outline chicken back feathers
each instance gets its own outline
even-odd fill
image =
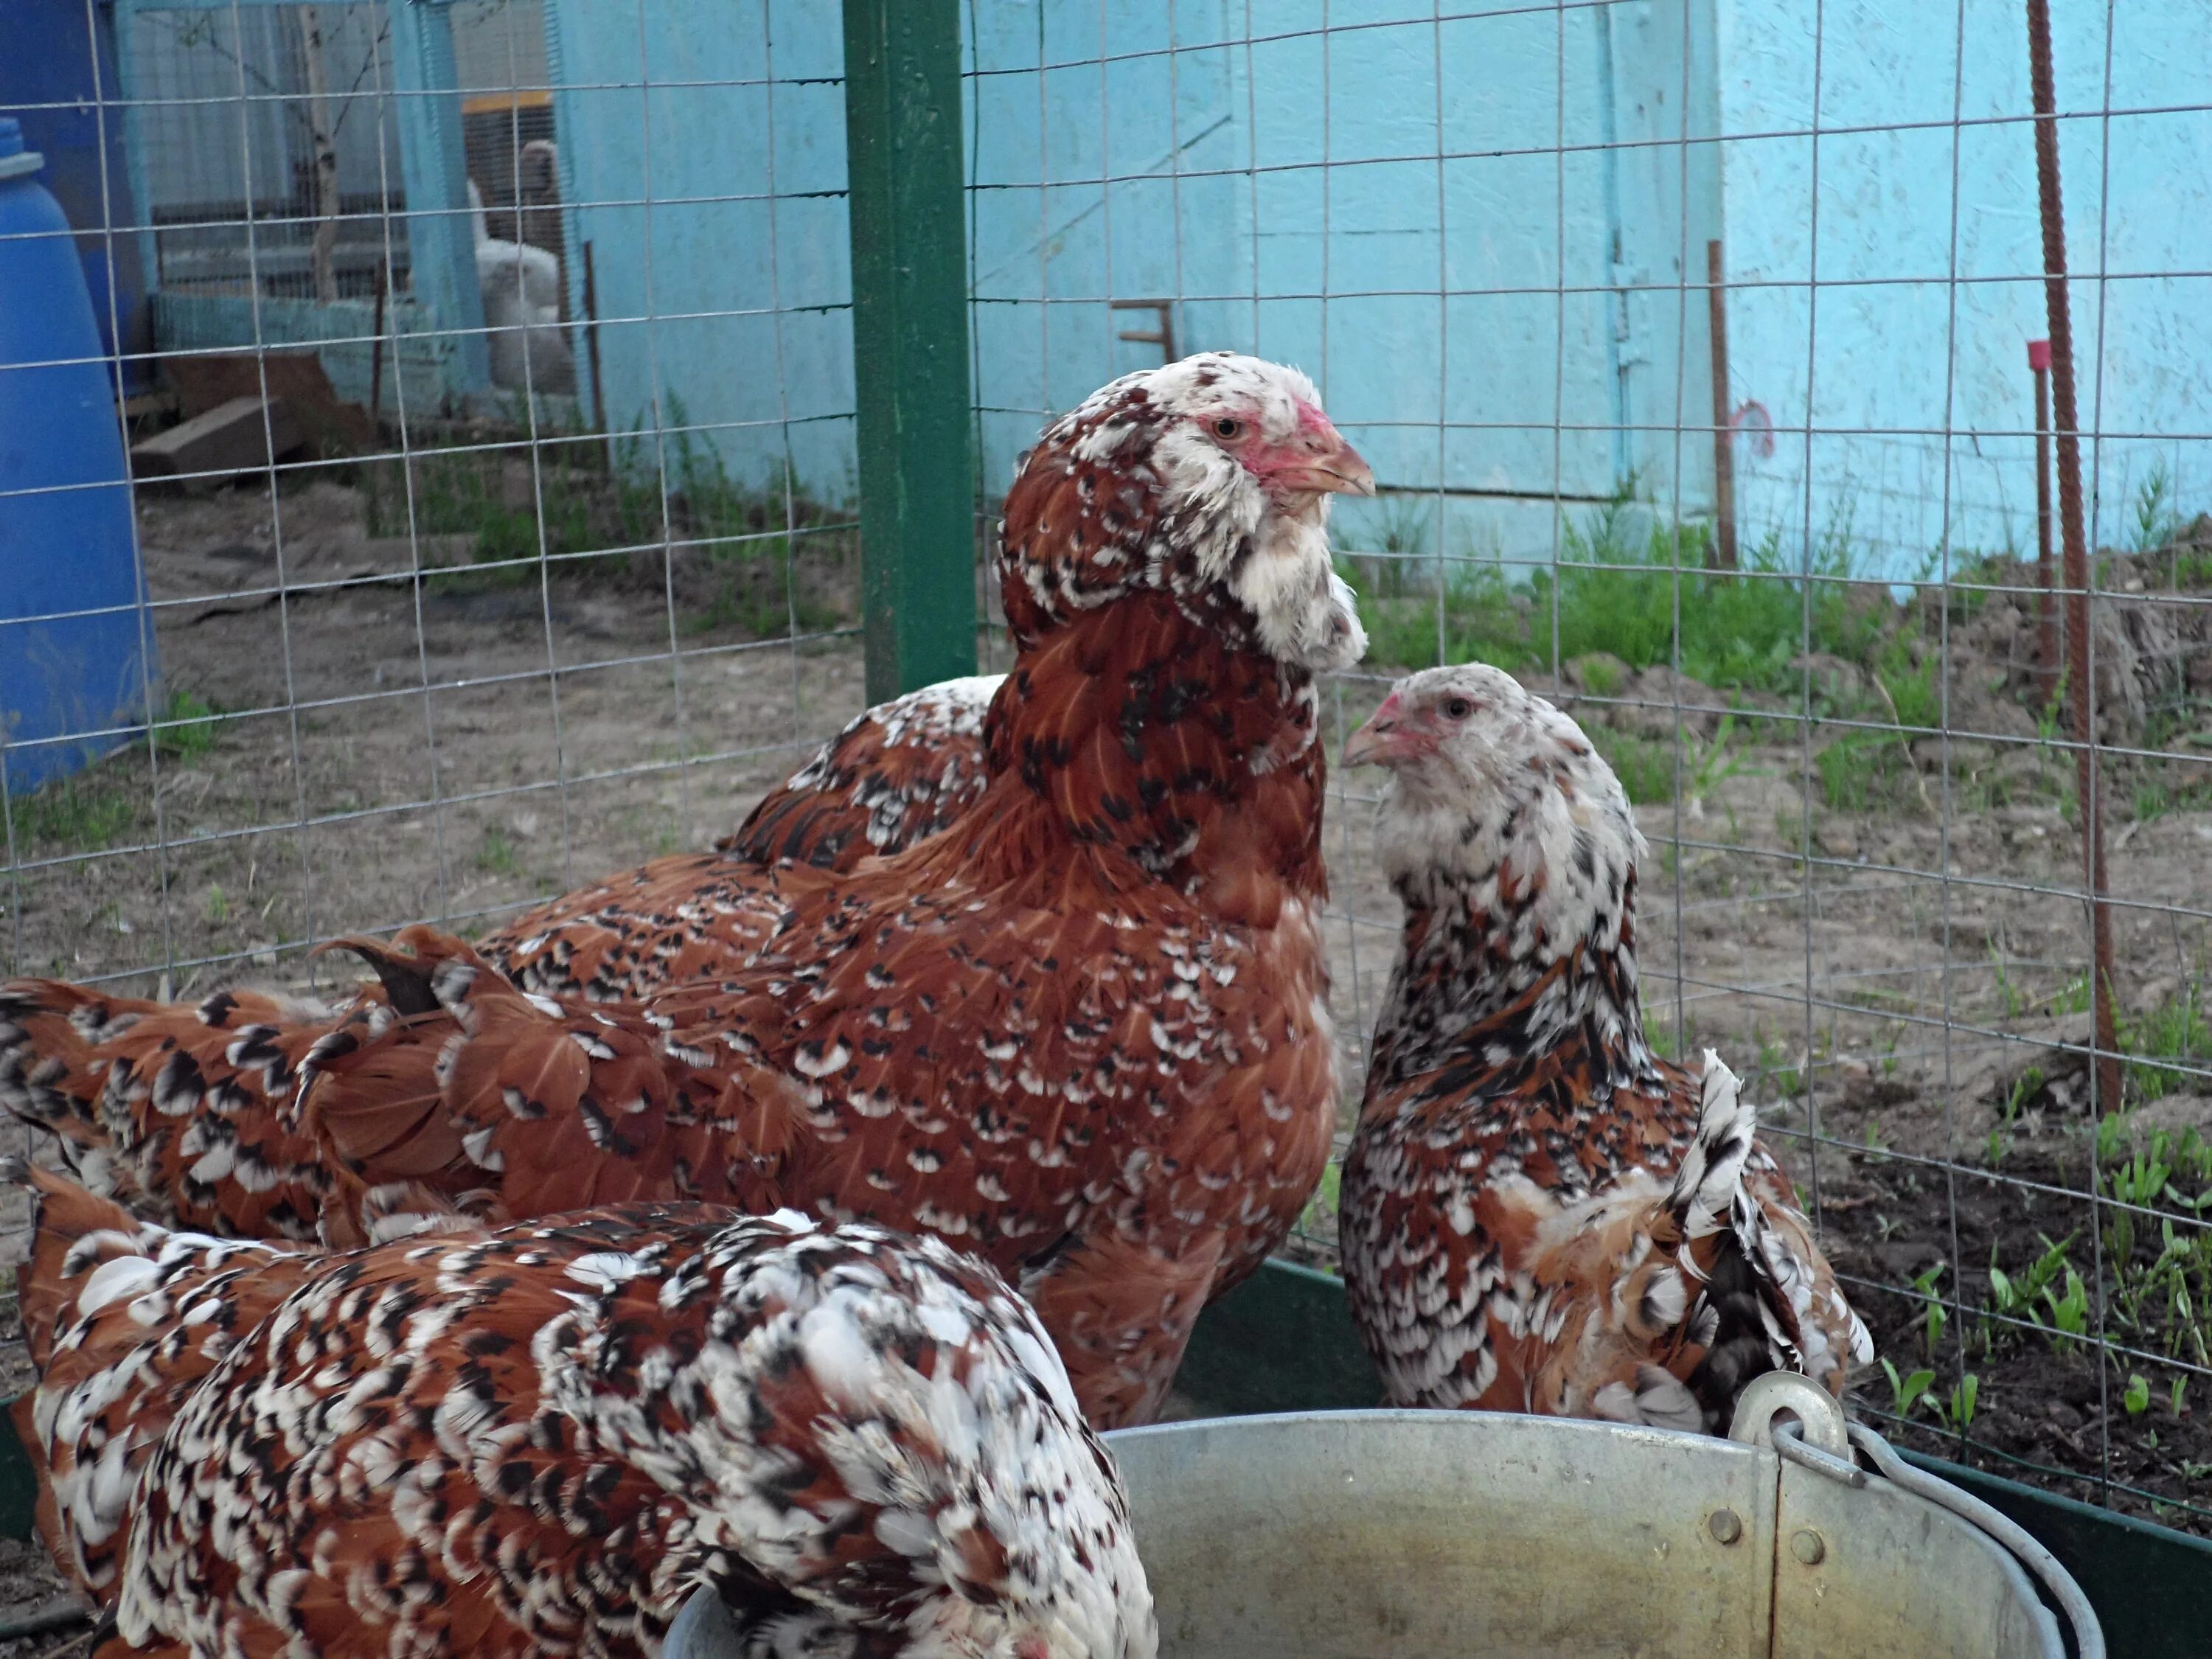
[[[1755,1117],[1716,1055],[1694,1072],[1660,1057],[1644,1039],[1632,933],[1636,865],[1644,846],[1617,780],[1571,720],[1497,671],[1473,665],[1429,672],[1404,682],[1347,748],[1347,760],[1373,759],[1394,772],[1379,817],[1378,847],[1407,911],[1403,943],[1373,1046],[1367,1095],[1343,1170],[1340,1233],[1356,1322],[1395,1403],[1583,1414],[1695,1430],[1723,1427],[1735,1395],[1754,1374],[1779,1366],[1801,1370],[1837,1393],[1872,1351],[1778,1166],[1754,1139]]]
[[[692,1584],[715,1587],[758,1650],[1009,1659],[1149,1659],[1156,1646],[1150,1598],[1109,1456],[1081,1424],[1064,1374],[1032,1315],[983,1264],[871,1228],[825,1230],[792,1214],[749,1221],[699,1206],[641,1206],[345,1254],[167,1235],[52,1176],[41,1176],[40,1233],[25,1297],[45,1311],[30,1445],[46,1460],[41,1528],[133,1644],[174,1653],[650,1654]]]
[[[233,989],[192,1006],[167,1006],[54,981],[23,981],[0,988],[0,1104],[60,1135],[78,1179],[169,1223],[253,1237],[312,1238],[334,1181],[313,1142],[286,1127],[298,1061],[329,1033],[392,1014],[380,990],[369,990],[331,1006]],[[538,907],[486,937],[477,953],[494,968],[544,988],[580,995],[642,995],[681,975],[726,973],[750,960],[785,913],[751,903],[767,867],[781,858],[835,872],[933,835],[981,791],[981,717],[999,678],[978,677],[926,688],[865,712],[761,804],[716,854],[671,858]]]
[[[732,834],[714,845],[717,852],[763,866],[786,860],[841,872],[866,856],[893,853],[930,836],[956,820],[981,792],[987,779],[982,749],[984,715],[1004,677],[992,674],[957,678],[923,688],[863,712],[784,784],[762,800]]]
[[[933,835],[962,816],[981,794],[987,779],[982,737],[985,714],[1004,677],[978,675],[926,687],[865,711],[756,808],[712,853],[663,858],[549,902],[488,937],[480,949],[515,982],[545,995],[604,1000],[639,998],[668,985],[726,975],[755,962],[789,913],[763,893],[763,876],[781,862],[842,874],[868,856],[893,854]]]

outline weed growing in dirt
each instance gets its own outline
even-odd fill
[[[478,868],[489,873],[502,877],[512,876],[517,872],[519,866],[514,842],[504,832],[495,827],[485,830],[475,861]]]
[[[150,828],[153,822],[148,784],[130,774],[146,752],[142,743],[133,742],[73,773],[9,801],[9,822],[19,850],[98,852]],[[180,690],[170,691],[149,724],[155,753],[163,761],[188,763],[205,757],[216,747],[221,720],[219,709],[194,693]]]
[[[1595,747],[1617,774],[1631,803],[1645,805],[1671,803],[1675,796],[1675,759],[1673,744],[1595,725],[1587,729]]]
[[[2163,461],[2157,459],[2136,489],[2133,507],[2132,551],[2142,555],[2162,550],[2177,539],[2186,521],[2176,508],[2172,480]]]
[[[1924,1408],[1947,1432],[1963,1432],[1972,1422],[1978,1405],[1980,1389],[1978,1375],[1970,1372],[1962,1376],[1946,1397],[1933,1391],[1936,1376],[1933,1369],[1921,1368],[1901,1375],[1889,1358],[1882,1357],[1879,1362],[1891,1389],[1893,1413],[1900,1419],[1909,1418],[1916,1408]]]
[[[1927,1397],[1936,1380],[1935,1370],[1923,1368],[1901,1376],[1890,1358],[1882,1355],[1880,1364],[1891,1388],[1893,1413],[1899,1419],[1908,1418],[1917,1406]]]
[[[2149,1100],[2198,1088],[2205,1082],[2201,1072],[2212,1066],[2212,1027],[2208,1027],[2200,976],[2192,976],[2179,991],[2138,1019],[2123,1024],[2118,1034],[2122,1048],[2129,1054],[2126,1073],[2138,1099]]]
[[[1948,1316],[1943,1304],[1937,1293],[1937,1284],[1946,1269],[1944,1264],[1939,1262],[1929,1267],[1913,1279],[1912,1289],[1925,1304],[1922,1334],[1924,1351],[1931,1359],[1935,1358],[1941,1339],[1948,1323]]]
[[[207,754],[216,745],[218,709],[191,692],[179,690],[171,691],[152,725],[156,751],[165,759],[191,761]]]
[[[1641,805],[1666,805],[1676,799],[1678,779],[1683,796],[1691,802],[1703,802],[1726,781],[1746,773],[1745,756],[1735,739],[1735,716],[1723,715],[1711,738],[1702,742],[1685,732],[1682,737],[1679,773],[1676,743],[1668,738],[1648,738],[1595,722],[1585,728],[1593,744],[1619,776],[1631,802]],[[1585,668],[1611,667],[1606,658],[1593,658]]]
[[[1884,596],[1850,586],[1858,564],[1847,520],[1819,539],[1805,571],[1772,533],[1745,553],[1739,575],[1707,571],[1710,533],[1704,526],[1653,524],[1624,495],[1564,529],[1559,568],[1536,568],[1518,589],[1497,560],[1453,560],[1443,586],[1444,660],[1484,660],[1515,672],[1548,665],[1552,660],[1555,612],[1559,660],[1605,653],[1633,672],[1674,662],[1678,641],[1681,672],[1706,684],[1790,693],[1800,689],[1800,672],[1790,665],[1807,647],[1856,661],[1868,660],[1896,607]],[[1341,573],[1359,593],[1377,662],[1416,666],[1438,661],[1437,592],[1413,555],[1429,540],[1419,532],[1401,534],[1392,558],[1346,559]]]
[[[49,783],[9,803],[10,823],[19,849],[98,851],[113,845],[137,826],[142,818],[142,796],[139,789],[95,768]]]
[[[2199,776],[2179,785],[2170,781],[2163,769],[2156,775],[2136,781],[2130,793],[2131,815],[2137,823],[2150,823],[2177,811],[2200,811],[2212,807],[2212,778]]]
[[[664,550],[672,549],[705,573],[706,597],[689,599],[684,623],[695,632],[735,625],[759,637],[823,630],[843,618],[793,582],[793,564],[848,557],[853,538],[831,526],[841,515],[795,489],[752,487],[732,477],[718,447],[690,430],[680,400],[669,400],[670,431],[656,438],[640,428],[608,441],[574,429],[542,434],[532,447],[474,440],[454,447],[428,450],[368,470],[364,480],[373,535],[471,538],[465,559],[428,571],[434,591],[467,591],[526,586],[541,580],[547,566],[580,580],[625,577],[659,583]]]
[[[2014,1129],[2027,1103],[2035,1097],[2045,1086],[2045,1079],[2040,1067],[2030,1065],[2015,1081],[2001,1109],[1998,1123],[1990,1131],[1986,1149],[1986,1161],[1993,1169],[2001,1164],[2012,1147]],[[2006,996],[2008,1016],[2014,1011],[2011,995],[2008,988]],[[2001,963],[1998,971],[2001,985],[2005,984]]]

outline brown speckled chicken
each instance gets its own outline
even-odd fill
[[[1035,1300],[1097,1425],[1144,1421],[1158,1407],[1199,1309],[1256,1267],[1295,1220],[1325,1165],[1335,1079],[1317,915],[1326,887],[1318,848],[1323,776],[1312,675],[1358,660],[1365,639],[1328,559],[1327,494],[1372,486],[1299,374],[1250,359],[1212,353],[1114,383],[1048,431],[1010,492],[1000,556],[1002,592],[1020,659],[990,704],[986,789],[950,831],[839,876],[790,864],[720,885],[672,860],[629,878],[614,975],[649,959],[672,988],[627,1003],[579,980],[558,944],[510,969],[529,995],[459,943],[411,929],[397,949],[356,941],[385,986],[337,1029],[257,1034],[247,1054],[277,1049],[285,1087],[313,1056],[301,1120],[364,1225],[396,1231],[422,1198],[508,1218],[636,1198],[699,1197],[757,1208],[781,1203],[937,1232],[987,1256]],[[199,1083],[153,1055],[132,1073],[149,1107]]]
[[[1709,1050],[1698,1071],[1660,1057],[1644,1038],[1634,947],[1635,872],[1644,846],[1618,780],[1572,720],[1498,670],[1477,665],[1428,671],[1405,679],[1346,746],[1346,763],[1379,763],[1392,772],[1378,815],[1378,848],[1406,910],[1403,942],[1371,1050],[1367,1093],[1342,1174],[1340,1240],[1356,1322],[1394,1403],[1580,1415],[1691,1430],[1725,1429],[1735,1395],[1753,1375],[1775,1368],[1798,1370],[1838,1394],[1872,1349],[1778,1167],[1754,1139],[1755,1120],[1734,1078]]]
[[[52,981],[27,981],[0,988],[0,1105],[60,1135],[70,1164],[95,1190],[124,1197],[152,1218],[244,1237],[312,1237],[331,1183],[315,1146],[285,1123],[299,1061],[327,1030],[383,1003],[379,986],[327,1006],[244,989],[222,991],[187,1008]],[[603,994],[642,995],[665,984],[677,958],[629,942],[656,938],[689,896],[711,889],[725,904],[750,890],[779,858],[836,872],[927,837],[975,799],[983,784],[982,714],[1001,677],[973,677],[924,688],[864,712],[774,792],[711,854],[659,860],[641,871],[547,902],[489,933],[477,948],[500,971],[543,980],[556,961],[563,985],[580,980]],[[715,938],[727,958],[683,964],[716,973],[743,963],[758,935],[734,931]],[[652,908],[624,908],[637,891]]]
[[[118,1633],[99,1654],[360,1656],[650,1655],[694,1584],[718,1591],[750,1653],[915,1659],[1151,1659],[1157,1647],[1151,1600],[1110,1458],[1082,1424],[1064,1373],[1033,1316],[984,1263],[871,1227],[824,1229],[793,1214],[747,1220],[699,1206],[641,1207],[430,1237],[348,1254],[168,1233],[42,1172],[33,1255],[21,1282],[39,1383],[15,1413],[40,1476],[40,1527],[60,1564],[107,1612]]]
[[[848,870],[863,857],[896,853],[938,832],[962,815],[988,783],[983,750],[984,716],[1005,676],[980,674],[929,685],[864,712],[756,807],[735,833],[716,843],[716,851],[764,866],[786,860],[834,871]]]

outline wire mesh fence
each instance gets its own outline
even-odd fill
[[[1937,18],[1839,0],[1390,5],[1381,0],[963,0],[967,229],[980,540],[1018,455],[1045,421],[1113,374],[1213,346],[1301,363],[1384,487],[1336,523],[1374,648],[1328,695],[1339,743],[1404,669],[1480,657],[1561,701],[1624,777],[1651,848],[1640,898],[1644,988],[1655,1036],[1718,1048],[1757,1090],[1766,1127],[1892,1366],[1860,1380],[1859,1405],[1926,1449],[2203,1532],[2212,1406],[2212,1046],[2203,1012],[2212,814],[2212,527],[2201,376],[2212,106],[2173,64],[2208,24],[2183,6],[2058,6],[2055,51],[2087,515],[2087,728],[2053,648],[2071,594],[2039,556],[2038,403],[2027,346],[2047,333],[2026,34],[2017,7],[1965,0]],[[49,750],[101,757],[7,798],[9,968],[192,994],[237,978],[308,986],[315,942],[428,917],[474,929],[647,855],[702,846],[863,702],[845,164],[840,19],[825,0],[777,0],[716,14],[597,0],[429,8],[240,3],[117,8],[118,80],[94,101],[130,139],[95,240],[143,257],[155,389],[130,404],[137,439],[249,398],[243,445],[131,470],[131,544],[145,596],[96,608],[142,632],[140,708],[9,735],[11,776]],[[1328,830],[1336,1010],[1354,1082],[1398,939],[1398,908],[1367,848],[1368,775],[1337,778]],[[2098,1060],[2084,826],[2104,823],[2118,1094]],[[1333,1176],[1298,1243],[1329,1260]],[[112,277],[109,340],[131,338]]]
[[[1625,779],[1652,847],[1641,901],[1646,1005],[1680,1053],[1711,1042],[1753,1078],[1774,1137],[1895,1370],[1863,1379],[1860,1402],[1930,1449],[2195,1528],[2207,1460],[2192,1401],[2205,1376],[2203,887],[2193,878],[2205,784],[2202,420],[2144,360],[2204,249],[2152,206],[2150,170],[2212,138],[2195,96],[2160,84],[2156,47],[2119,13],[2061,7],[2059,46],[2091,518],[2094,781],[2110,830],[2124,1097],[2097,1091],[2076,750],[2041,632],[2036,419],[2027,347],[2045,328],[2026,36],[2015,7],[1960,6],[1913,60],[1879,8],[1568,5],[1411,8],[1317,2],[1302,6],[970,7],[971,239],[979,441],[997,477],[1024,435],[1102,377],[1177,349],[1225,345],[1305,364],[1385,486],[1370,511],[1339,511],[1339,543],[1375,642],[1366,669],[1334,688],[1340,740],[1402,669],[1479,657],[1515,671],[1575,712]],[[1365,845],[1370,779],[1352,775],[1331,796],[1336,1001],[1353,1077],[1397,946],[1397,908]],[[1716,434],[1729,448],[1741,574],[1716,576]],[[1332,1187],[1323,1188],[1304,1243],[1329,1261]],[[1714,397],[1715,330],[1729,368]]]

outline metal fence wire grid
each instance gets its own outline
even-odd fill
[[[2201,1534],[2212,1530],[2212,1041],[2205,1010],[2212,800],[2212,110],[2198,75],[2212,20],[2185,0],[1905,7],[1873,0],[1607,0],[1420,8],[1380,0],[963,0],[910,9],[787,0],[702,9],[614,0],[319,3],[54,5],[47,78],[0,67],[0,97],[72,218],[102,344],[0,375],[96,370],[125,414],[128,463],[9,490],[0,512],[71,525],[67,582],[3,597],[7,969],[187,998],[234,982],[315,989],[317,943],[429,918],[468,933],[648,856],[704,847],[874,696],[1010,657],[985,556],[1014,460],[1047,420],[1115,374],[1213,346],[1300,364],[1382,483],[1334,521],[1373,647],[1326,695],[1337,746],[1404,671],[1488,660],[1567,708],[1624,780],[1649,842],[1638,927],[1645,1006],[1668,1053],[1716,1047],[1744,1079],[1882,1355],[1854,1404],[1897,1442]],[[1351,1111],[1399,920],[1368,842],[1374,775],[1338,773],[1329,793],[1330,947]],[[887,111],[921,96],[958,110],[965,167],[937,185],[894,164]],[[847,55],[854,29],[957,28],[957,69],[919,90]],[[920,274],[921,325],[855,303],[893,267]],[[1304,1260],[1334,1260],[1334,1170],[1294,1241]]]

